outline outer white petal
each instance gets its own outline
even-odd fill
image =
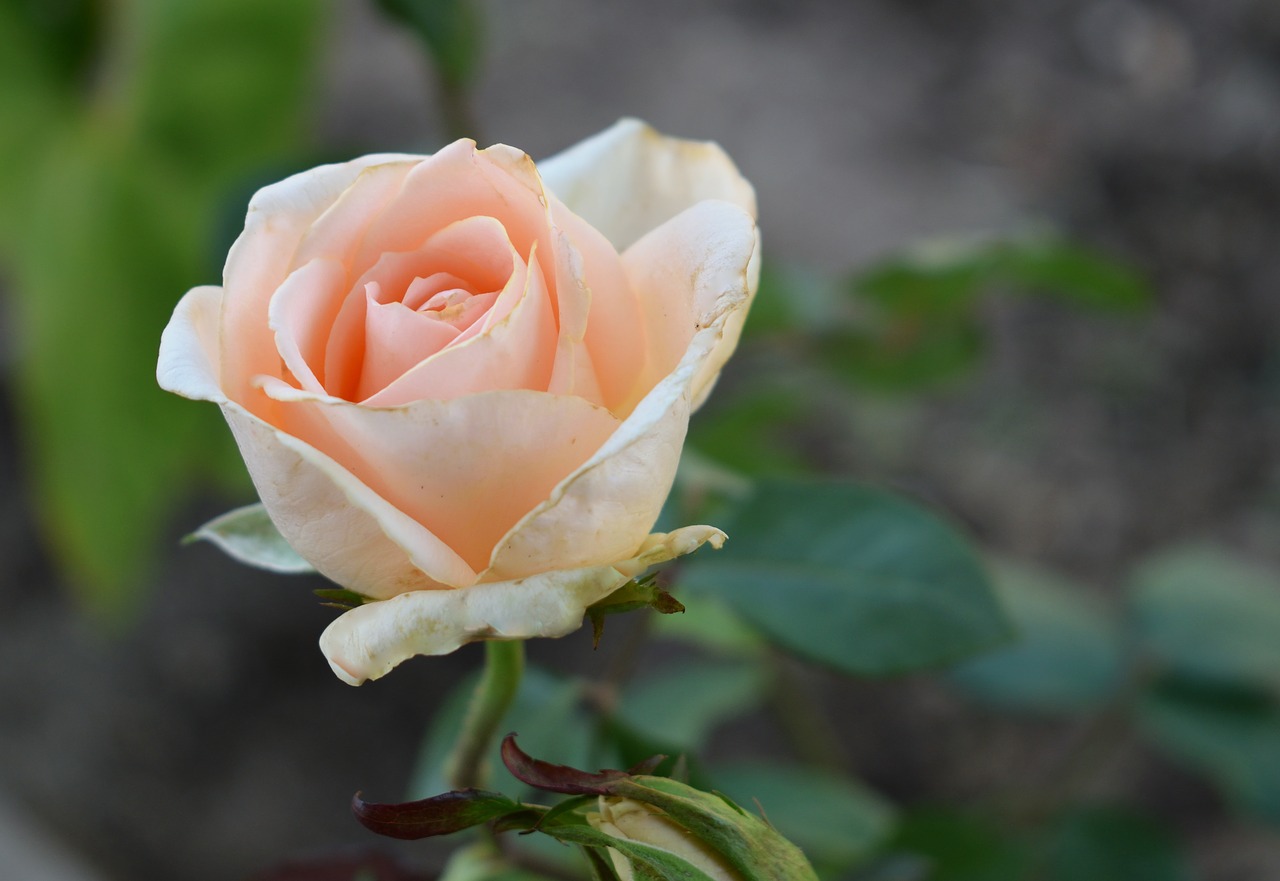
[[[704,364],[693,385],[692,406],[695,411],[701,407],[718,379],[721,370],[736,348],[746,321],[750,305],[758,289],[760,272],[761,238],[758,226],[755,230],[754,246],[743,277],[746,286],[747,300],[735,303],[725,322],[723,335],[716,349]]]
[[[759,235],[753,219],[738,207],[719,200],[706,200],[688,209],[645,235],[621,256],[631,286],[643,306],[646,334],[650,342],[650,368],[664,374],[680,361],[693,331],[723,321],[723,329],[714,351],[707,357],[694,381],[691,399],[698,406],[735,347],[759,281]]]
[[[191,399],[221,402],[226,399],[218,384],[220,352],[218,343],[219,323],[224,289],[214,286],[202,286],[190,290],[178,303],[171,319],[162,334],[157,369],[157,381],[163,389]]]
[[[733,203],[756,216],[755,191],[717,143],[668,138],[637,119],[623,119],[608,129],[537,165],[544,185],[577,214],[603,233],[622,252],[641,236],[700,201],[715,198]]]
[[[550,572],[515,580],[482,584],[455,590],[416,591],[358,607],[339,616],[321,635],[320,646],[336,675],[352,686],[383,675],[412,656],[448,654],[468,642],[484,639],[520,639],[564,636],[580,627],[586,608],[607,596],[647,566],[692,551],[708,540],[717,548],[725,536],[713,527],[695,526],[653,536],[640,555],[608,565]]]
[[[423,526],[386,501],[339,464],[310,445],[271,426],[233,402],[225,402],[222,407],[260,497],[277,528],[292,547],[318,571],[341,586],[367,596],[386,597],[402,592],[470,584],[476,574],[460,557]]]

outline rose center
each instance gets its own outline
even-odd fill
[[[408,286],[399,302],[406,308],[418,314],[448,324],[460,332],[469,327],[491,306],[498,292],[476,294],[468,283],[449,273],[441,272],[425,277],[416,277]],[[380,303],[387,303],[381,291],[376,300]]]

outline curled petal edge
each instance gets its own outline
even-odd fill
[[[445,655],[469,642],[488,639],[521,639],[564,636],[580,627],[587,607],[609,595],[648,567],[694,551],[706,542],[719,549],[726,535],[715,527],[700,525],[650,535],[633,557],[608,565],[545,573],[516,580],[484,583],[453,590],[414,591],[348,611],[328,626],[320,638],[320,646],[336,676],[351,686],[382,677],[400,663],[417,655]]]

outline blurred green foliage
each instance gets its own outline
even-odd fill
[[[944,664],[1000,643],[1009,635],[1003,614],[991,593],[984,570],[962,537],[934,516],[894,495],[850,483],[768,480],[759,482],[753,492],[721,523],[734,540],[718,553],[699,555],[684,566],[679,583],[694,603],[701,596],[715,596],[765,637],[791,652],[853,674],[883,676]]]
[[[1013,644],[957,666],[950,674],[955,682],[987,700],[1012,709],[1051,712],[1086,710],[1101,706],[1122,684],[1125,660],[1120,624],[1112,612],[1084,586],[1056,575],[1006,563],[993,565],[998,595],[1018,634]]]
[[[1091,710],[1113,715],[1123,727],[1165,752],[1171,759],[1208,778],[1241,810],[1280,825],[1280,689],[1276,688],[1277,614],[1280,609],[1280,575],[1218,547],[1196,545],[1163,549],[1140,563],[1126,584],[1122,603],[1103,604],[1088,587],[1024,568],[1002,569],[1000,592],[1019,635],[1014,645],[957,667],[951,680],[977,698],[1011,710],[1063,714]]]
[[[7,1],[0,6],[0,249],[20,340],[19,393],[37,503],[50,541],[92,611],[118,621],[134,606],[166,515],[195,477],[245,491],[247,484],[216,411],[184,405],[155,387],[156,342],[178,297],[195,284],[216,282],[227,241],[217,221],[227,213],[223,202],[270,167],[296,162],[301,151],[323,4],[318,0],[139,0],[129,3]]]
[[[1046,861],[1048,881],[1075,881],[1082,878],[1091,881],[1187,881],[1191,876],[1190,868],[1173,835],[1163,826],[1146,816],[1114,806],[1085,806],[1065,812],[1049,829]]]
[[[698,661],[679,665],[678,669],[643,676],[625,692],[616,710],[615,720],[636,735],[671,753],[692,752],[705,744],[715,727],[726,720],[758,706],[766,689],[766,672],[760,664],[746,662]]]
[[[1150,293],[1144,280],[1133,270],[1102,255],[1055,236],[1036,234],[1017,239],[964,241],[944,240],[923,243],[867,266],[844,284],[858,313],[852,326],[828,328],[818,336],[818,355],[834,370],[861,386],[884,389],[916,389],[951,380],[974,366],[984,351],[984,330],[977,311],[983,296],[995,292],[1043,296],[1098,311],[1135,312],[1150,304]]]
[[[721,765],[710,770],[710,777],[717,791],[722,791],[741,805],[759,805],[773,825],[807,853],[821,877],[836,877],[864,862],[888,839],[895,821],[895,811],[886,800],[850,778],[821,769],[770,762],[755,761]]]

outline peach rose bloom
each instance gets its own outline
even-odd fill
[[[691,411],[703,400],[735,345],[759,276],[754,192],[719,146],[664,137],[636,120],[626,120],[541,164],[509,146],[457,141],[431,156],[375,155],[307,171],[261,190],[251,201],[244,231],[227,256],[223,285],[194,288],[180,301],[162,339],[157,379],[170,392],[220,404],[271,520],[296,552],[332,581],[373,601],[342,614],[323,634],[320,645],[338,676],[353,684],[379,677],[409,656],[450,652],[471,639],[560,636],[580,626],[584,610],[649,566],[724,538],[706,525],[649,535],[674,478]]]

